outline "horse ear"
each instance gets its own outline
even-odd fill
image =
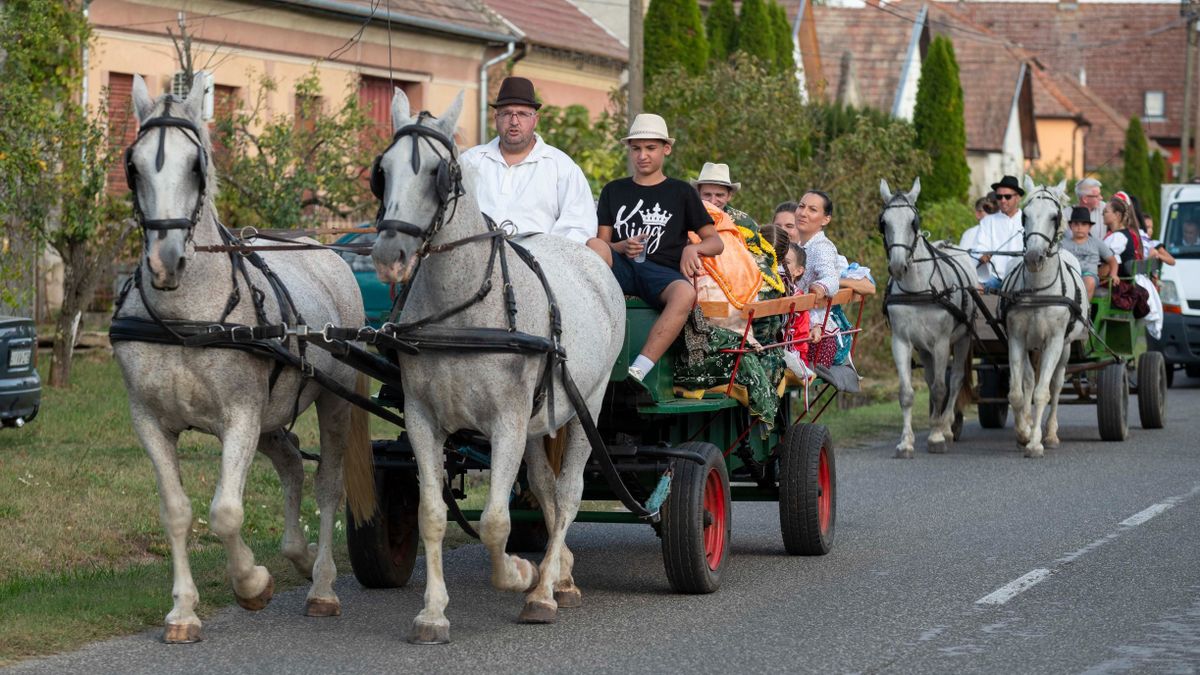
[[[1026,192],[1032,192],[1036,190],[1036,185],[1031,177],[1027,173],[1024,177],[1024,184]]]
[[[883,200],[886,203],[890,202],[892,197],[892,193],[886,180],[887,179],[880,179],[880,193]]]
[[[464,90],[460,91],[454,100],[438,119],[439,125],[447,136],[452,138],[457,128],[458,117],[460,117],[464,103]]]
[[[1066,190],[1067,180],[1064,178],[1060,183],[1055,186],[1055,190],[1061,193],[1066,194]]]
[[[914,181],[913,185],[908,194],[910,201],[915,204],[918,198],[921,191],[921,186],[919,176]]]
[[[201,71],[194,74],[193,81],[189,92],[185,100],[185,105],[198,120],[202,114],[207,82],[207,74]]]
[[[400,88],[396,87],[394,90],[394,94],[391,106],[391,111],[393,130],[397,130],[411,123],[410,108],[410,104],[408,98]]]
[[[132,92],[132,99],[135,113],[139,119],[139,123],[143,123],[151,116],[154,106],[154,102],[149,94],[147,86],[143,78],[139,75],[135,74],[133,79]]]

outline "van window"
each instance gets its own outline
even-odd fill
[[[1177,202],[1172,205],[1167,217],[1167,224],[1163,234],[1163,241],[1174,257],[1195,258],[1200,258],[1200,202]]]

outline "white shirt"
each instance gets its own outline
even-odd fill
[[[973,250],[983,253],[998,251],[1021,252],[1023,248],[1023,235],[1022,212],[1018,210],[1011,218],[1001,211],[986,216],[979,221],[979,229]],[[1003,278],[1014,256],[1000,255],[993,255],[989,265],[985,265],[980,268],[980,281],[985,282],[993,275]]]
[[[981,281],[990,273],[987,266],[979,263],[979,255],[972,252],[977,249],[978,236],[980,228],[979,223],[967,229],[960,238],[959,247],[971,252],[970,255],[976,265],[977,276],[979,276]]]
[[[597,235],[597,214],[590,188],[582,170],[563,152],[545,143],[539,135],[535,135],[534,147],[522,161],[510,167],[500,151],[498,137],[486,144],[476,146],[462,153],[459,161],[476,171],[475,194],[481,210],[499,223],[511,221],[519,234],[548,233],[564,237],[581,244]]]

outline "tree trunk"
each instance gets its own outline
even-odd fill
[[[111,263],[113,245],[97,245],[96,240],[80,240],[69,240],[55,245],[64,260],[63,304],[56,323],[55,336],[49,382],[52,387],[69,387],[74,346],[76,342],[83,313],[91,303],[104,266]]]

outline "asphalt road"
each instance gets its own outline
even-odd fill
[[[406,589],[364,592],[349,575],[338,582],[345,615],[328,620],[302,617],[304,591],[285,592],[260,614],[230,608],[207,620],[202,644],[169,647],[158,642],[159,631],[103,642],[74,653],[17,665],[12,673],[100,673],[572,672],[989,672],[1186,673],[1200,671],[1200,425],[1200,381],[1181,378],[1170,392],[1167,429],[1148,432],[1136,426],[1136,398],[1131,398],[1132,435],[1126,443],[1100,442],[1093,407],[1067,407],[1063,412],[1062,446],[1040,460],[1023,459],[1010,430],[984,431],[972,422],[948,455],[891,459],[893,441],[839,451],[837,539],[832,554],[817,559],[785,556],[774,503],[736,504],[732,563],[720,591],[710,596],[674,596],[667,587],[657,540],[649,527],[580,524],[569,535],[585,607],[562,611],[554,626],[516,625],[522,597],[490,589],[483,548],[469,545],[446,555],[453,644],[433,647],[411,646],[402,639],[421,604],[422,574]]]

